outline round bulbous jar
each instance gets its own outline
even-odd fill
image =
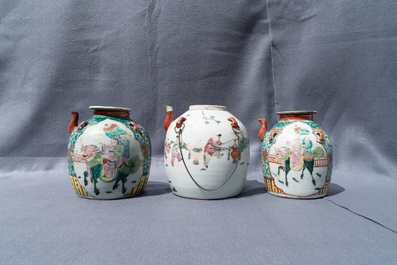
[[[164,152],[165,170],[171,190],[175,195],[187,198],[198,199],[222,199],[236,196],[241,193],[245,185],[249,159],[249,142],[247,133],[243,124],[222,106],[214,105],[191,105],[190,109],[173,122],[173,107],[167,106],[167,116],[164,126],[167,131],[165,141]]]
[[[151,161],[151,146],[149,136],[143,127],[130,119],[129,115],[130,109],[126,108],[99,106],[90,106],[94,111],[94,116],[78,125],[78,113],[72,111],[73,116],[69,126],[70,138],[68,146],[68,166],[71,183],[77,195],[84,198],[95,199],[117,199],[134,196],[142,192],[145,187],[148,180]]]
[[[317,111],[288,111],[276,113],[280,116],[280,121],[270,130],[266,133],[266,121],[262,119],[259,120],[262,125],[259,136],[262,142],[262,164],[264,179],[267,190],[270,194],[283,197],[307,199],[318,198],[327,195],[330,185],[332,169],[332,146],[329,138],[322,128],[313,120],[313,115]]]

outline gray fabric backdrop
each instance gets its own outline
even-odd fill
[[[48,1],[0,0],[0,157],[0,264],[78,264],[82,263],[191,264],[305,264],[394,263],[397,257],[397,206],[396,143],[394,134],[397,129],[397,2],[361,0],[338,1],[270,0],[265,1],[125,0]],[[251,155],[247,184],[242,195],[233,199],[218,201],[197,201],[182,199],[170,193],[162,162],[165,104],[174,106],[176,118],[194,104],[221,104],[241,120],[249,131]],[[72,110],[79,111],[82,121],[92,116],[91,105],[106,105],[132,108],[131,118],[146,128],[151,138],[153,161],[148,184],[144,193],[134,199],[99,202],[81,199],[74,195],[67,172],[66,154],[69,135],[67,128]],[[289,200],[270,196],[264,188],[260,162],[259,118],[265,118],[271,128],[277,121],[276,112],[287,110],[316,110],[315,119],[330,136],[334,150],[334,168],[330,196],[314,201]]]

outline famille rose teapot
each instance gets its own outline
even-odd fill
[[[68,146],[68,166],[70,179],[73,187],[77,195],[81,197],[93,199],[116,199],[134,196],[142,192],[146,184],[148,179],[151,160],[151,146],[149,137],[145,129],[130,119],[129,113],[132,110],[127,108],[96,106],[93,106],[89,108],[94,110],[94,116],[88,120],[83,122],[78,125],[78,113],[72,110],[72,119],[69,125],[69,131],[71,134]]]
[[[326,133],[321,129],[319,125],[313,121],[313,115],[317,111],[290,111],[288,112],[277,112],[280,116],[280,120],[271,130],[267,132],[267,125],[264,119],[259,120],[262,125],[259,133],[259,137],[262,142],[262,165],[265,183],[267,189],[270,194],[284,197],[295,198],[317,198],[325,196],[329,192],[332,168],[332,148],[330,140]]]
[[[173,107],[165,106],[167,110],[167,116],[164,123],[164,127],[167,131],[165,141],[164,152],[165,168],[170,187],[174,194],[182,197],[196,199],[219,199],[233,197],[239,195],[245,185],[250,153],[248,136],[244,125],[236,118],[228,112],[224,106],[212,105],[191,105],[188,111],[173,122]]]

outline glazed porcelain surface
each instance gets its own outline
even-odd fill
[[[167,106],[167,118],[164,125],[167,130],[164,149],[165,170],[171,190],[176,195],[187,198],[202,199],[219,199],[237,196],[242,190],[245,184],[249,158],[249,142],[246,129],[240,121],[227,111],[225,106],[209,105],[193,105],[176,120],[172,121],[173,108]]]
[[[131,110],[126,108],[99,106],[89,107],[94,110],[94,116],[77,126],[78,116],[78,112],[73,112],[73,117],[69,127],[71,134],[68,147],[68,160],[69,174],[72,185],[77,195],[81,197],[93,199],[117,199],[127,197],[134,196],[142,192],[148,180],[151,160],[151,146],[149,137],[144,128],[130,119],[129,114]]]
[[[262,150],[262,163],[264,178],[267,190],[271,194],[284,197],[297,198],[317,198],[325,196],[328,192],[330,185],[332,169],[332,147],[329,137],[317,123],[313,121],[313,115],[315,111],[296,111],[292,112],[279,112],[280,120],[273,128],[264,135],[260,133],[260,137],[263,141]],[[265,129],[266,125],[264,120],[260,120]]]

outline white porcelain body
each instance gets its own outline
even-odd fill
[[[174,194],[182,197],[198,199],[219,199],[237,196],[242,191],[245,184],[250,155],[249,148],[249,142],[246,129],[243,124],[222,106],[206,105],[193,105],[180,117],[185,117],[184,126],[182,134],[182,154],[180,152],[176,130],[176,124],[179,118],[174,120],[170,125],[167,131],[164,150],[165,168],[170,187]],[[232,128],[231,122],[226,119],[232,117],[237,121],[240,132],[238,141],[235,133]],[[192,176],[199,185],[205,189],[212,189],[222,184],[231,175],[230,179],[222,186],[216,190],[210,191],[203,190],[195,184],[191,177]],[[183,162],[182,155],[186,163],[186,168]],[[237,146],[241,146],[239,154]]]

